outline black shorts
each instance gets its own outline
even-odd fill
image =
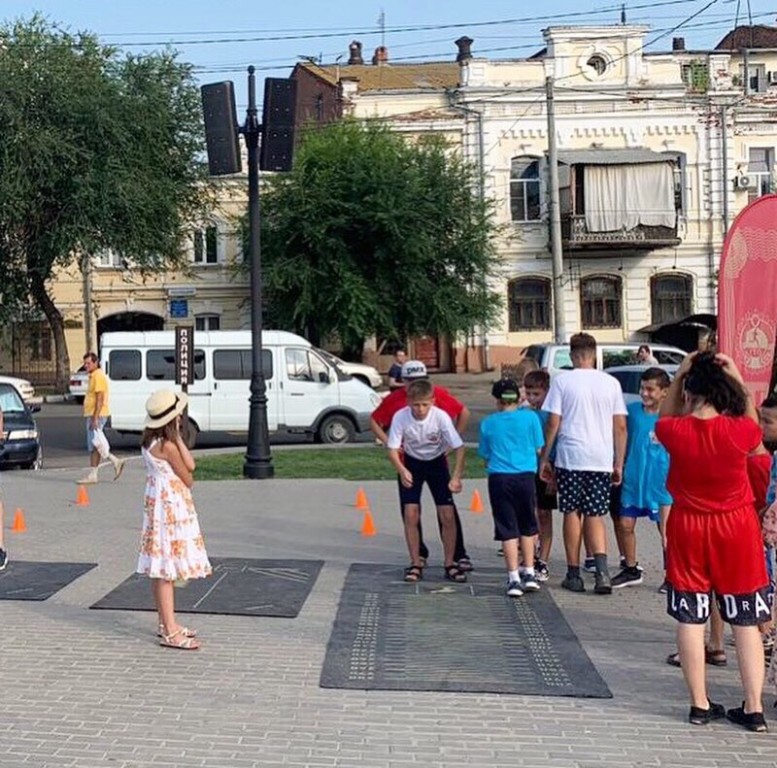
[[[504,541],[537,534],[538,530],[535,508],[536,504],[535,473],[493,473],[488,475],[488,486],[489,498],[495,525],[495,540]]]
[[[535,475],[536,505],[539,510],[554,510],[558,508],[558,501],[556,493],[548,491],[548,483],[540,478],[539,475]]]
[[[405,468],[413,475],[413,486],[407,489],[399,479],[399,489],[400,501],[402,505],[419,505],[424,483],[427,483],[437,506],[453,506],[453,495],[449,489],[450,475],[447,459],[444,454],[434,459],[428,461],[420,460],[405,454],[403,460]]]
[[[611,478],[611,472],[578,470],[570,470],[557,467],[556,472],[558,490],[559,508],[562,513],[578,512],[586,516],[601,516],[607,514],[610,508]]]

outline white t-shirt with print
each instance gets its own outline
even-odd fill
[[[613,376],[595,369],[577,368],[559,374],[553,378],[548,394],[542,406],[543,410],[561,416],[561,422],[556,443],[556,466],[570,470],[612,472],[614,456],[613,419],[615,415],[628,415],[620,383]]]
[[[440,408],[432,406],[423,421],[414,418],[410,407],[406,406],[397,412],[392,420],[387,443],[389,449],[403,449],[406,454],[416,459],[428,461],[436,458],[450,450],[459,449],[463,442],[450,417]]]

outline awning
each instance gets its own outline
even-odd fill
[[[661,323],[657,323],[646,326],[637,330],[636,333],[645,334],[655,333],[657,331],[672,326],[692,326],[708,328],[713,331],[717,329],[717,315],[701,313],[688,316],[682,319]]]
[[[591,149],[558,151],[558,161],[567,165],[631,165],[670,162],[676,158],[672,153],[664,154],[641,148],[629,148],[625,149]]]

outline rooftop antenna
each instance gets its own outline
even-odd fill
[[[620,20],[622,25],[626,25],[627,21],[626,10],[626,5],[624,2],[621,7],[621,11]]]
[[[383,8],[381,8],[381,11],[377,21],[381,31],[381,46],[385,48],[385,12]]]

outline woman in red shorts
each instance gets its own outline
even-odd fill
[[[747,458],[761,442],[758,414],[733,361],[728,356],[701,353],[689,355],[681,365],[660,410],[655,434],[671,456],[667,486],[674,500],[667,528],[667,612],[678,621],[677,633],[678,651],[691,702],[689,722],[699,726],[724,717],[753,731],[766,731],[761,698],[764,679],[764,654],[758,624],[770,620],[770,588],[764,560],[762,536],[747,472]],[[705,675],[704,629],[713,599],[717,600],[722,618],[732,625],[745,697],[742,706],[727,711],[708,699]]]

